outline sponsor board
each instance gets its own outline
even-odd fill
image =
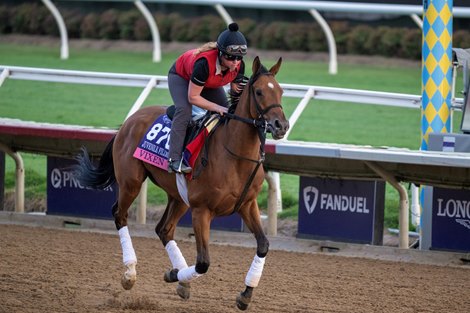
[[[466,190],[451,189],[435,187],[428,187],[428,192],[432,193],[432,208],[425,206],[424,209],[427,213],[432,212],[431,219],[431,223],[426,225],[431,225],[430,229],[423,224],[423,232],[430,232],[430,244],[425,242],[424,248],[436,250],[459,251],[470,252],[470,192]]]
[[[298,236],[311,238],[381,245],[383,241],[383,219],[385,186],[385,182],[370,181],[342,180],[306,177],[300,176],[299,199]]]
[[[107,219],[113,219],[111,211],[117,195],[117,189],[115,183],[104,190],[96,190],[83,187],[73,175],[72,170],[72,166],[77,163],[75,160],[48,156],[47,161],[47,215],[61,215],[79,217]]]

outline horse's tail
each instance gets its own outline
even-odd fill
[[[90,187],[96,189],[104,189],[113,184],[116,180],[114,171],[112,150],[115,137],[113,137],[106,147],[99,161],[98,167],[95,167],[90,158],[90,155],[85,147],[82,148],[82,152],[76,158],[78,164],[74,166],[74,174],[77,180],[85,187]]]

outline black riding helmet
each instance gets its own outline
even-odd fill
[[[230,23],[227,29],[220,33],[217,40],[217,46],[220,52],[230,55],[237,56],[245,56],[247,52],[247,42],[243,34],[238,31],[239,27],[237,23]]]

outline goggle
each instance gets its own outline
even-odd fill
[[[243,54],[243,55],[247,53],[247,45],[230,45],[225,48],[225,52],[229,54]]]
[[[223,56],[226,60],[232,61],[236,60],[239,61],[243,59],[243,56],[239,56],[231,55],[224,53]]]

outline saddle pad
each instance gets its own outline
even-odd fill
[[[187,144],[184,153],[184,158],[190,166],[194,169],[195,163],[207,137],[219,121],[220,115],[213,114],[204,124],[204,126],[200,132],[191,142]]]
[[[162,169],[167,170],[168,166],[169,146],[169,140],[172,121],[171,121],[166,114],[157,118],[157,119],[147,131],[134,152],[133,157]],[[218,121],[218,116],[214,116],[207,121],[201,131],[187,146],[184,153],[184,161],[192,167],[194,168],[195,162],[204,144],[206,137],[217,123]],[[187,175],[188,180],[192,178],[192,173]]]
[[[166,114],[157,118],[157,119],[147,131],[134,152],[133,156],[138,159],[162,169],[167,170],[168,166],[169,144],[169,138],[171,126],[171,121]]]

